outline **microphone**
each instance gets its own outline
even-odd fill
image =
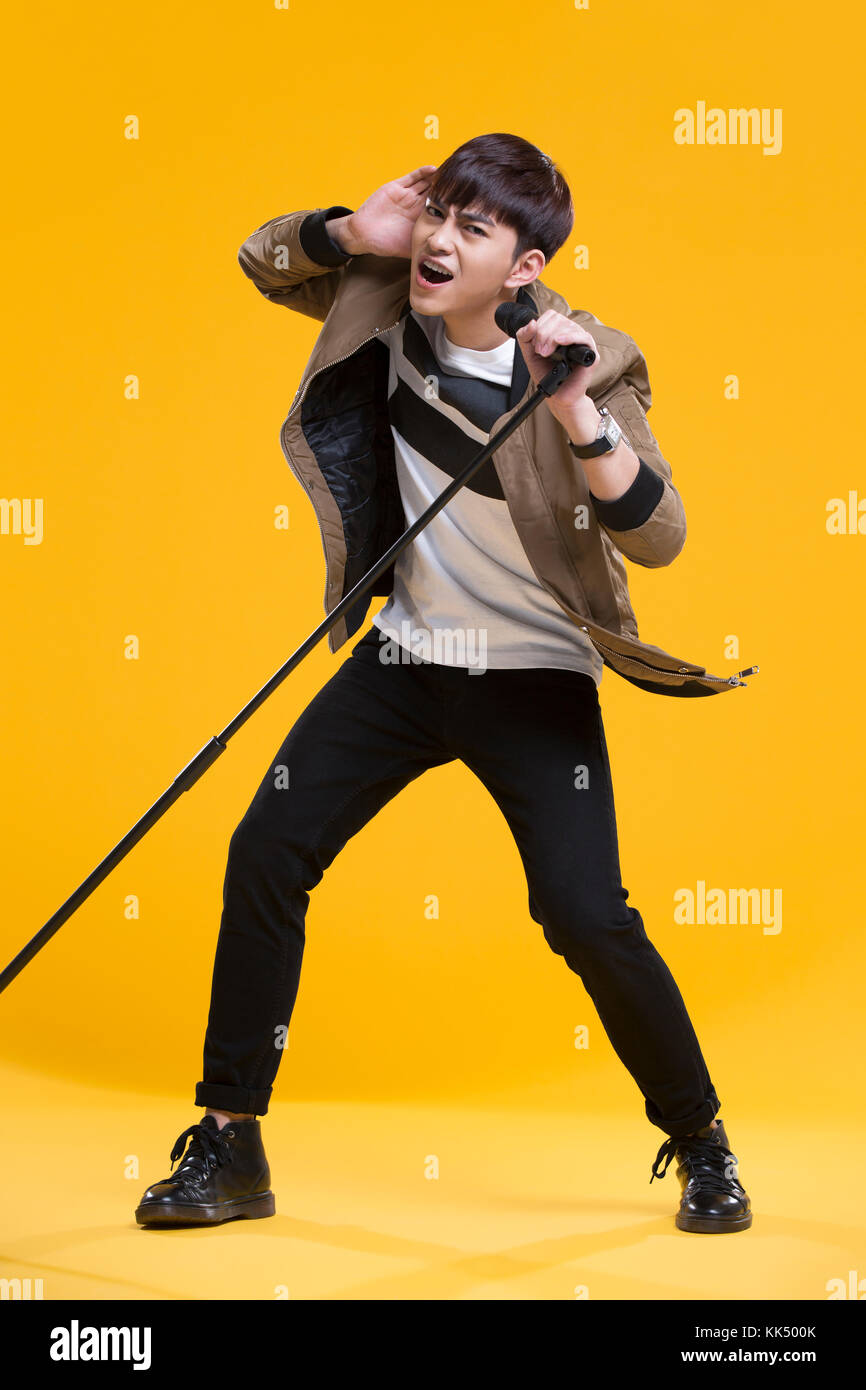
[[[497,326],[512,337],[531,320],[538,317],[537,312],[525,304],[519,304],[514,301],[503,301],[497,306],[494,316]],[[565,358],[571,365],[584,366],[592,365],[596,358],[596,352],[586,344],[559,344],[548,360],[555,361]]]

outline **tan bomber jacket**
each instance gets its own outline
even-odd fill
[[[755,666],[724,677],[640,639],[623,557],[648,568],[671,564],[683,547],[687,528],[682,501],[646,418],[652,396],[644,357],[632,338],[583,310],[576,310],[538,278],[520,290],[517,298],[541,313],[550,307],[589,330],[598,347],[600,360],[587,391],[597,406],[606,405],[638,455],[641,469],[625,495],[612,501],[594,498],[561,424],[541,403],[496,450],[492,457],[513,522],[537,580],[593,643],[606,665],[640,689],[667,695],[702,696],[741,687]],[[279,215],[260,226],[243,243],[237,256],[242,270],[265,297],[323,323],[279,436],[286,460],[311,501],[320,528],[326,566],[324,610],[329,614],[407,528],[397,481],[387,401],[388,347],[375,336],[409,314],[409,259],[346,255],[327,234],[327,220],[354,211],[340,204]],[[328,632],[329,649],[334,653],[362,626],[372,595],[391,593],[394,562]],[[509,408],[490,428],[493,436],[530,397],[534,388],[518,345]]]

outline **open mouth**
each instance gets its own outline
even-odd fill
[[[454,277],[451,273],[443,270],[423,259],[419,262],[417,274],[418,283],[425,287],[430,288],[450,282]]]

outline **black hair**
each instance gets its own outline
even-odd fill
[[[427,192],[427,197],[447,210],[449,205],[484,212],[516,232],[515,261],[528,249],[540,249],[547,264],[569,236],[574,220],[574,211],[568,183],[551,158],[536,146],[521,137],[505,133],[492,133],[475,137],[462,144],[437,168]]]

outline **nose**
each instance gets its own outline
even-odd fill
[[[428,237],[428,247],[431,254],[440,255],[444,258],[453,248],[453,233],[454,229],[450,215],[446,222],[437,221],[433,227]]]

